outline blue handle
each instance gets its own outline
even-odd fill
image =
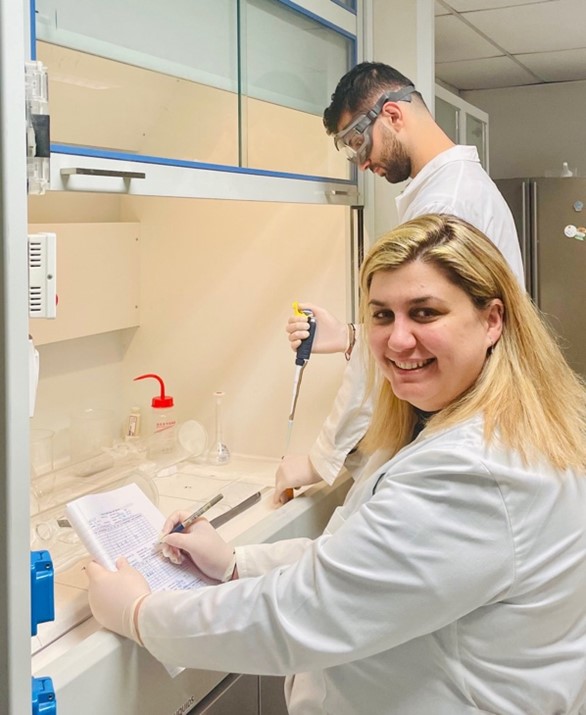
[[[301,342],[301,344],[296,352],[295,365],[303,366],[309,360],[316,329],[316,321],[313,314],[308,314],[309,324],[308,328],[309,332],[309,336]]]

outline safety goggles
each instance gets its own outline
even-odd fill
[[[334,142],[338,151],[344,151],[349,161],[358,164],[364,163],[369,156],[372,146],[372,127],[375,121],[382,111],[384,105],[388,102],[411,101],[411,94],[416,91],[414,86],[410,85],[397,92],[388,92],[382,95],[373,107],[367,113],[362,113],[355,118],[341,131],[334,135]]]

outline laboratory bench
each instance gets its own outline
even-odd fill
[[[65,518],[65,503],[83,494],[111,489],[133,482],[137,483],[165,515],[177,509],[193,510],[221,491],[223,499],[206,513],[206,518],[213,519],[258,491],[262,494],[259,502],[217,528],[223,537],[235,544],[270,542],[300,536],[315,537],[321,533],[334,508],[343,501],[351,482],[350,475],[341,476],[331,488],[324,483],[307,488],[286,505],[275,508],[272,499],[277,459],[235,454],[229,464],[219,466],[185,459],[156,470],[132,460],[119,460],[114,463],[75,465],[44,477],[54,487],[41,489],[31,517],[31,548],[49,550],[55,568],[55,621],[39,624],[37,635],[31,639],[33,677],[51,676],[56,695],[58,715],[102,715],[105,711],[118,715],[204,715],[220,715],[231,712],[278,715],[282,695],[282,679],[185,669],[175,677],[143,648],[100,627],[91,615],[87,598],[87,579],[83,569],[90,558]],[[230,706],[231,701],[239,704],[235,709]]]

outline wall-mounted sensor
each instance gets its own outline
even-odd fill
[[[44,233],[28,234],[29,287],[29,318],[56,318],[57,297],[56,288],[56,233]]]

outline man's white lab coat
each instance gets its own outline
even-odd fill
[[[476,147],[456,145],[438,155],[423,168],[396,199],[398,214],[400,223],[431,213],[452,214],[468,222],[483,232],[498,247],[519,281],[524,286],[524,276],[519,242],[512,214],[501,193],[480,164]],[[330,484],[336,479],[345,463],[348,455],[357,445],[366,432],[372,415],[372,402],[366,391],[361,339],[359,335],[351,360],[346,369],[332,408],[309,454],[310,461],[323,480]],[[359,455],[355,455],[355,464],[346,463],[354,477],[359,473],[362,465]]]

